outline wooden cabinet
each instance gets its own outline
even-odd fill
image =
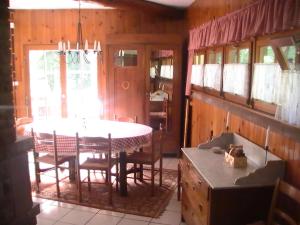
[[[263,220],[267,218],[267,214],[270,206],[273,188],[273,180],[275,183],[276,177],[281,177],[284,172],[284,162],[273,155],[269,155],[266,163],[260,167],[256,166],[258,162],[252,163],[255,158],[260,162],[260,154],[256,155],[251,158],[251,152],[255,147],[253,144],[239,136],[233,135],[229,138],[233,144],[237,140],[250,150],[245,152],[248,157],[248,167],[242,169],[233,168],[224,163],[224,154],[219,153],[220,149],[217,151],[211,148],[211,145],[207,145],[208,149],[190,148],[182,149],[183,155],[179,163],[179,167],[181,176],[182,196],[182,217],[188,225],[245,225],[258,220]],[[220,145],[227,145],[222,138],[214,142]],[[257,175],[261,179],[254,178]],[[272,176],[272,180],[268,179]]]
[[[151,126],[155,129],[159,129],[159,125],[162,124],[166,132],[164,136],[163,153],[173,154],[177,154],[180,147],[180,142],[182,86],[182,37],[174,34],[170,35],[138,34],[128,35],[117,34],[119,35],[107,35],[108,63],[107,91],[105,103],[106,113],[106,118],[113,119],[115,115],[119,116],[136,117],[138,123],[146,124]],[[164,106],[159,109],[153,109],[160,105]]]
[[[266,218],[268,210],[270,205],[272,193],[272,187],[233,188],[225,189],[213,189],[200,174],[196,172],[190,160],[185,155],[180,162],[180,164],[182,175],[182,216],[188,225],[244,225],[248,223]]]

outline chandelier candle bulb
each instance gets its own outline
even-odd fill
[[[229,126],[230,112],[227,112],[226,123],[226,128],[230,127]]]
[[[97,49],[97,43],[95,39],[94,44],[94,48],[93,48],[95,52]]]
[[[76,50],[79,50],[79,43],[77,41],[76,46]]]
[[[63,50],[65,53],[66,49],[66,44],[67,43],[63,42]]]
[[[67,42],[68,46],[68,49],[66,50],[70,51],[71,47],[70,49],[70,41]]]

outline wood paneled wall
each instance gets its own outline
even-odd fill
[[[25,85],[28,75],[25,58],[26,50],[26,46],[33,45],[52,45],[55,49],[59,40],[69,40],[74,43],[76,40],[77,32],[78,10],[17,10],[13,13],[15,26],[15,56],[16,74],[19,85],[16,90],[17,116],[23,116],[27,114],[26,110],[25,97],[29,93],[26,93]],[[105,47],[107,34],[135,34],[148,33],[159,34],[170,33],[183,34],[184,30],[184,21],[179,19],[168,19],[161,17],[155,16],[135,10],[116,10],[81,10],[83,31],[83,38],[92,41],[96,39],[101,41],[104,53],[104,58],[101,66],[99,75],[100,85],[100,96],[104,96],[106,92],[105,82],[106,76],[105,66],[106,64],[106,54],[107,50]]]
[[[196,146],[200,143],[204,142],[208,140],[212,130],[215,137],[225,130],[227,111],[210,104],[208,104],[196,99],[192,99],[192,113],[190,130],[191,136],[191,145]],[[252,0],[227,0],[229,1],[217,0],[213,1],[209,0],[196,0],[187,12],[187,22],[189,29],[196,27],[208,21],[236,10],[252,2]],[[300,143],[284,136],[280,133],[270,132],[270,138],[269,143],[270,151],[287,161],[286,179],[291,183],[300,189]],[[250,122],[241,116],[237,116],[231,113],[230,120],[230,131],[236,132],[262,147],[265,141],[266,129],[258,124]]]
[[[187,18],[187,22],[189,29],[191,29],[201,25],[202,24],[209,21],[239,9],[255,1],[256,0],[225,0],[227,1],[221,0],[195,0],[195,2],[188,8],[186,16]]]

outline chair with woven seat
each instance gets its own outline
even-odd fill
[[[159,123],[163,122],[165,129],[168,130],[168,113],[169,115],[168,108],[168,98],[164,98],[163,100],[157,101],[150,101],[150,113],[149,111],[150,122],[155,124],[155,121],[159,121]]]
[[[53,131],[53,134],[43,133],[34,133],[32,128],[31,133],[34,140],[33,154],[34,158],[36,182],[37,189],[37,193],[41,192],[40,191],[40,187],[39,185],[41,181],[40,175],[45,172],[51,170],[55,170],[56,189],[57,193],[57,197],[60,197],[60,192],[59,181],[67,177],[59,179],[58,168],[66,168],[60,166],[68,161],[69,167],[69,175],[70,179],[75,176],[74,165],[75,157],[71,155],[63,155],[61,150],[69,147],[74,153],[76,146],[75,138],[73,141],[69,139],[70,140],[58,140],[58,138],[55,131]],[[40,169],[40,162],[51,166],[46,168]],[[68,147],[66,147],[64,141],[68,141],[67,142]]]
[[[154,177],[158,172],[159,174],[159,184],[161,187],[162,183],[162,168],[163,164],[162,157],[162,149],[163,137],[162,139],[163,133],[162,135],[163,131],[161,124],[159,129],[158,131],[154,131],[152,135],[152,139],[148,146],[145,146],[138,151],[133,152],[133,153],[128,155],[126,159],[126,163],[132,163],[134,166],[133,170],[134,174],[134,180],[136,184],[136,173],[139,172],[141,177],[143,176],[143,170],[144,170],[148,169],[142,166],[144,165],[150,165],[151,176],[150,181],[151,179],[151,194],[153,197],[154,193]],[[159,162],[159,168],[155,170],[155,164],[158,160]],[[139,169],[136,165],[140,165]]]
[[[113,174],[116,178],[116,189],[118,189],[118,155],[113,157],[112,147],[111,134],[108,134],[108,138],[96,137],[79,137],[77,133],[76,136],[77,147],[76,162],[78,188],[79,201],[82,202],[82,182],[81,177],[80,170],[88,170],[88,190],[91,191],[91,187],[90,170],[104,171],[106,176],[105,179],[105,184],[107,184],[109,191],[109,204],[112,204],[112,184],[111,177]],[[91,152],[102,155],[103,153],[106,157],[92,158],[88,158],[82,163],[80,163],[80,154],[85,152]],[[111,171],[114,166],[116,166],[116,172],[114,173]]]
[[[253,225],[299,225],[300,223],[300,216],[299,211],[294,213],[294,215],[290,214],[291,215],[288,214],[287,209],[284,208],[282,203],[285,202],[287,203],[284,205],[293,205],[292,210],[294,209],[299,210],[300,202],[300,190],[296,188],[282,180],[278,179],[274,190],[271,205],[268,216],[267,223],[265,223],[262,221],[250,224]]]

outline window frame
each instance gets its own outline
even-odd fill
[[[26,111],[26,115],[32,117],[32,113],[30,93],[30,65],[29,52],[32,50],[39,50],[43,51],[52,50],[57,50],[57,45],[51,45],[26,45],[24,46],[25,60],[25,67],[26,69],[24,77],[23,75],[24,83],[24,91],[25,95],[18,96],[22,98],[25,103]],[[61,117],[64,118],[68,117],[67,108],[68,110],[67,103],[67,72],[66,59],[66,55],[62,54],[59,55],[60,65],[60,70],[61,100]],[[97,56],[97,95],[98,99],[103,99],[101,95],[101,81],[100,76],[101,68],[101,57]],[[101,112],[99,112],[99,119],[101,115]]]
[[[216,47],[212,47],[205,49],[205,54],[204,67],[206,64],[219,64],[216,59],[216,55],[219,53],[223,54],[222,55],[222,59],[220,64],[221,66],[220,83],[220,90],[217,90],[209,87],[203,86],[203,90],[204,92],[209,94],[215,96],[219,97],[222,96],[223,82],[223,75],[224,57],[224,46],[220,46]],[[214,63],[209,62],[209,53],[210,51],[214,51],[215,52]],[[203,76],[203,80],[205,76],[205,74],[204,73]]]
[[[231,48],[236,48],[237,50],[237,64],[240,64],[240,55],[239,53],[241,49],[249,48],[248,71],[249,71],[248,80],[249,78],[248,91],[247,96],[243,96],[232,93],[226,92],[224,92],[223,87],[222,85],[222,89],[223,95],[225,99],[230,101],[236,103],[247,106],[249,105],[249,101],[251,93],[250,94],[251,90],[252,78],[252,65],[253,59],[252,61],[253,51],[253,41],[247,41],[243,42],[225,46],[224,62],[223,69],[225,64],[232,64],[232,62],[229,62],[229,52]],[[223,71],[222,73],[222,83],[223,81]]]

